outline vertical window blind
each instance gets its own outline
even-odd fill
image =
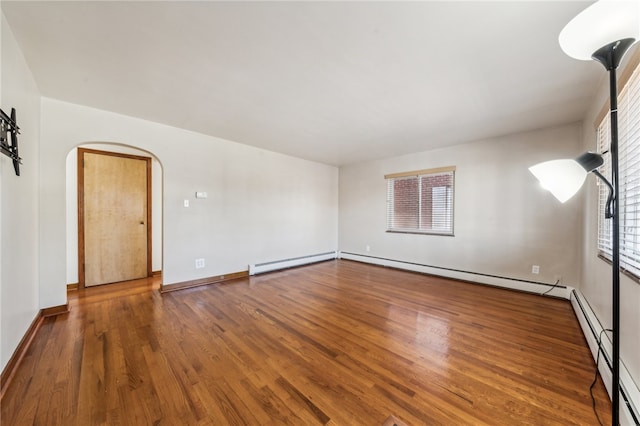
[[[420,233],[446,235],[453,235],[454,201],[454,180],[455,166],[441,168],[393,174],[384,176],[387,181],[387,231],[393,232]]]
[[[618,97],[619,170],[620,234],[620,259],[621,267],[640,278],[640,65],[635,70]],[[599,194],[598,244],[599,253],[610,260],[612,255],[612,219],[606,219],[604,214],[608,191],[606,185],[600,183]],[[600,154],[609,152],[611,133],[609,115],[606,115],[597,128],[597,141]],[[603,175],[609,179],[611,175],[611,164],[609,155],[604,155],[605,163],[600,170]]]

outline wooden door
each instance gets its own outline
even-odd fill
[[[151,163],[150,158],[78,148],[78,206],[79,228],[79,287],[86,287],[141,278],[151,276],[151,214],[150,207]]]

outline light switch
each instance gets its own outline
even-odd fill
[[[184,207],[189,207],[189,201],[190,200],[186,199],[184,201]]]

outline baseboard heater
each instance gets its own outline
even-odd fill
[[[438,276],[499,287],[539,294],[547,292],[547,295],[552,296],[569,299],[569,288],[563,284],[555,285],[548,283],[520,279],[501,276],[457,269],[424,264],[361,254],[340,251],[338,257],[341,259],[352,260],[360,262]]]
[[[329,260],[337,259],[337,251],[332,251],[323,253],[291,258],[272,261],[254,264],[249,265],[249,275],[254,275],[267,272],[299,266]]]
[[[640,398],[640,390],[622,361],[620,364],[620,424],[627,425],[640,425],[640,407],[636,406]],[[594,358],[597,359],[598,347],[598,340],[603,328],[588,303],[578,290],[572,288],[570,300],[587,342]],[[609,394],[611,397],[612,391],[611,387],[612,377],[612,346],[609,333],[604,332],[602,336],[601,344],[602,350],[598,367],[601,376]]]
[[[551,284],[499,276],[417,263],[340,251],[338,258],[411,271],[484,284],[540,294],[542,289],[552,289]],[[592,353],[594,361],[597,359],[598,341],[602,327],[594,312],[579,291],[572,287],[563,285],[554,287],[548,294],[569,300],[582,329],[583,334]],[[621,425],[633,425],[640,426],[640,408],[637,403],[640,399],[640,390],[630,374],[623,361],[621,361],[620,370],[620,415]],[[609,394],[611,397],[612,367],[612,346],[609,335],[604,332],[601,345],[602,349],[598,369]]]

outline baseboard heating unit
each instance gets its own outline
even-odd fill
[[[337,259],[337,251],[332,251],[323,253],[291,258],[272,261],[254,264],[249,265],[249,275],[254,275],[267,272],[299,266],[329,260]]]
[[[611,395],[612,370],[611,359],[612,350],[611,337],[610,333],[602,333],[602,326],[584,297],[578,290],[572,289],[570,296],[570,300],[587,342],[594,358],[597,359],[598,345],[598,341],[601,335],[601,354],[598,369],[609,395]],[[623,361],[621,359],[620,370],[620,425],[640,425],[640,408],[636,405],[640,400],[640,390],[632,378]]]
[[[340,251],[338,256],[340,259],[351,260],[371,264],[438,276],[483,284],[539,294],[547,291],[547,295],[568,299],[569,297],[569,288],[564,285],[555,285],[548,283],[520,279],[443,267],[380,257]]]
[[[549,295],[569,300],[595,361],[598,357],[598,340],[602,335],[601,346],[601,354],[598,369],[610,397],[611,395],[612,369],[612,347],[610,333],[602,333],[602,327],[597,317],[580,291],[570,286],[555,286],[551,284],[492,275],[436,266],[341,251],[337,258],[439,276],[540,294],[545,291]],[[620,425],[640,425],[640,384],[635,383],[622,359],[620,369]]]

